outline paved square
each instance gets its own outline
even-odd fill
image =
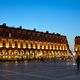
[[[0,62],[0,80],[80,80],[80,70],[78,70],[76,69],[76,65],[71,64],[73,63],[57,62],[59,63],[55,62],[57,63],[26,63],[26,64],[22,62],[17,64],[10,62],[12,63],[8,62],[3,62],[5,63]]]

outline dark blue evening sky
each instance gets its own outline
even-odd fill
[[[65,35],[69,38],[68,39],[71,49],[73,44],[74,46],[74,38],[76,35],[80,35],[80,0],[0,0],[0,24],[5,23],[10,26],[12,26],[19,27],[20,25],[24,27],[23,28],[27,29],[31,29],[36,28],[36,30],[46,32],[44,31],[48,31],[52,33],[54,33],[52,32],[63,34],[61,35]]]

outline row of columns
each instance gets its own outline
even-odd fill
[[[7,59],[11,60],[14,59],[20,59],[21,61],[22,58],[28,60],[26,59],[30,59],[37,58],[35,59],[42,58],[49,58],[47,59],[56,57],[60,58],[61,57],[66,57],[67,58],[69,56],[67,52],[68,51],[53,51],[39,50],[9,50],[3,49],[5,50],[0,51],[0,59],[5,59],[3,60]]]
[[[28,40],[15,40],[11,39],[5,40],[7,39],[3,39],[1,40],[0,41],[0,48],[4,47],[4,43],[5,45],[5,47],[8,48],[10,47],[15,48],[21,48],[26,49],[24,48],[29,49],[45,49],[48,50],[46,49],[55,50],[68,50],[67,45],[67,44],[54,43],[48,42],[32,41]]]

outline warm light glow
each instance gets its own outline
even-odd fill
[[[7,55],[6,58],[8,57]]]
[[[29,49],[32,49],[30,48],[32,47],[28,46]]]
[[[30,43],[28,46],[29,49],[31,49]]]
[[[67,50],[67,47],[64,49]]]
[[[25,49],[27,47],[24,46],[23,48]]]
[[[55,46],[53,46],[53,50],[55,50]]]
[[[20,48],[20,46],[17,47]]]
[[[33,49],[35,49],[35,45],[33,45]]]
[[[63,49],[64,51],[64,47],[63,45]]]
[[[27,57],[25,56],[24,56],[25,58]]]
[[[38,45],[38,49],[40,49],[40,45]]]
[[[61,47],[60,45],[60,49],[61,51]]]
[[[38,57],[42,56],[43,55],[42,52],[42,51],[38,53],[37,56]]]
[[[2,48],[1,44],[0,47],[1,48]]]
[[[6,47],[7,48],[9,48],[8,44]]]
[[[46,46],[46,49],[48,49],[48,46]]]
[[[75,51],[77,51],[77,48],[75,48]]]
[[[52,49],[50,45],[50,51]]]
[[[42,46],[42,49],[44,49],[44,46]]]
[[[15,46],[12,46],[12,48],[15,48]]]
[[[57,45],[57,49],[58,51],[58,47]]]

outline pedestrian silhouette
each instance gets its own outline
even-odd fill
[[[77,69],[79,70],[80,61],[80,57],[79,54],[76,58]]]

